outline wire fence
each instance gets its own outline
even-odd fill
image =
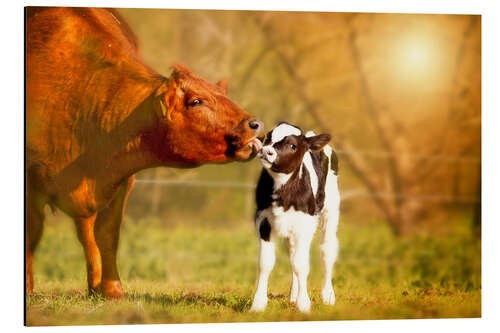
[[[370,192],[359,189],[352,189],[350,190],[344,190],[340,192],[341,200],[344,201],[357,198],[365,198],[376,197],[388,199],[411,199],[429,201],[448,202],[473,203],[480,201],[475,197],[471,196],[454,196],[434,194],[397,193],[387,192]],[[248,190],[254,191],[257,185],[253,184],[240,182],[217,181],[201,180],[187,180],[165,179],[136,179],[135,183],[142,184],[155,184],[167,186],[209,187],[216,188],[226,188]]]
[[[353,155],[366,156],[376,158],[386,158],[394,156],[398,156],[400,158],[404,158],[418,160],[428,160],[453,161],[458,161],[472,163],[481,163],[481,158],[476,156],[464,155],[456,155],[434,154],[405,153],[400,153],[380,151],[347,151],[335,149],[335,153],[339,155]]]
[[[378,192],[371,192],[361,189],[345,189],[341,191],[341,200],[344,201],[361,198],[403,199],[408,199],[431,202],[462,203],[471,204],[480,202],[480,199],[475,196],[457,196],[442,194]],[[375,158],[388,158],[394,156],[401,158],[416,160],[438,160],[444,162],[452,162],[481,163],[481,157],[468,155],[425,154],[421,153],[405,152],[407,153],[380,151],[361,150],[349,151],[335,149],[336,154],[341,155],[357,155]],[[242,182],[226,181],[202,180],[170,179],[136,179],[136,183],[141,184],[155,184],[165,186],[179,186],[207,188],[221,188],[250,191],[255,191],[256,184]]]

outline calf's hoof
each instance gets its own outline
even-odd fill
[[[261,300],[263,299],[254,299],[254,300],[250,309],[250,312],[263,312],[265,309],[267,305],[267,299]]]
[[[297,304],[296,304],[299,311],[303,313],[310,313],[311,303],[309,299],[300,299],[300,297],[297,301]]]
[[[322,300],[324,304],[329,305],[334,305],[335,303],[335,294],[333,290],[334,289],[329,288],[327,289],[323,289],[321,293]]]
[[[119,280],[103,280],[100,287],[100,291],[102,295],[111,300],[116,299],[120,299],[124,297],[124,295],[121,283]]]

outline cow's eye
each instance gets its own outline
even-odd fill
[[[192,100],[189,104],[189,106],[194,106],[201,105],[203,103],[201,99],[196,99]]]
[[[296,150],[296,145],[292,144],[290,144],[290,148],[293,150]]]

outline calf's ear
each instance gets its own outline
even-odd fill
[[[331,136],[328,134],[319,134],[319,135],[308,137],[306,137],[306,141],[308,145],[310,150],[316,151],[320,150],[331,140]]]
[[[226,78],[224,78],[220,80],[216,83],[217,86],[221,88],[225,95],[226,93],[227,95],[228,85],[228,79]]]

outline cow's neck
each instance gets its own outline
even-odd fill
[[[130,103],[130,109],[126,110],[121,110],[120,116],[122,120],[110,127],[105,145],[100,151],[100,155],[105,151],[106,159],[105,164],[106,171],[98,173],[106,178],[100,179],[101,183],[107,188],[113,188],[135,173],[141,170],[158,166],[165,164],[160,159],[158,153],[151,144],[151,140],[161,141],[165,134],[159,127],[157,111],[159,101],[155,94],[156,88],[152,88],[148,93],[146,97],[141,97],[142,101]],[[125,118],[122,116],[126,114]]]

